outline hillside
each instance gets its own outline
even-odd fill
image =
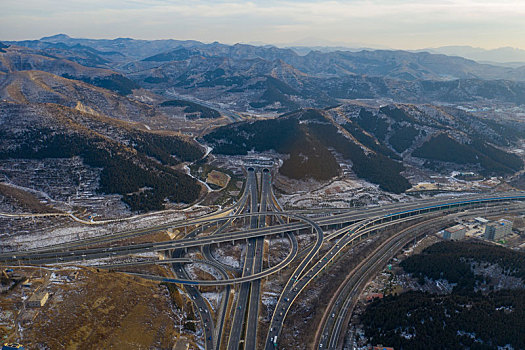
[[[276,119],[234,124],[219,128],[204,137],[204,140],[212,145],[215,153],[224,154],[245,154],[252,149],[259,152],[271,150],[289,155],[279,170],[282,174],[291,178],[300,179],[311,177],[320,180],[326,180],[338,175],[339,166],[329,148],[331,148],[353,163],[353,169],[358,176],[377,184],[384,190],[396,193],[402,192],[410,187],[407,180],[399,174],[403,169],[403,165],[380,153],[368,153],[351,139],[340,133],[337,127],[329,121],[321,111],[309,109],[286,115]]]
[[[525,255],[505,248],[478,242],[447,242],[437,243],[425,249],[422,253],[412,256],[401,262],[402,268],[423,283],[429,280],[451,283],[454,287],[449,294],[436,294],[418,291],[411,291],[372,302],[366,309],[362,319],[366,335],[372,343],[387,344],[396,348],[424,349],[457,349],[461,348],[480,349],[493,349],[510,346],[516,349],[525,348],[524,339],[521,335],[525,308],[524,302],[525,298],[524,280],[525,266]],[[503,289],[504,281],[514,281],[512,289]],[[439,344],[429,342],[429,339],[440,339]]]
[[[433,168],[435,161],[463,165],[486,176],[512,174],[523,168],[523,162],[520,157],[504,150],[521,138],[520,133],[524,132],[523,125],[517,124],[501,123],[479,118],[459,109],[426,105],[396,104],[375,109],[344,105],[328,110],[334,115],[341,119],[342,126],[353,134],[362,144],[375,151],[386,155],[394,159],[398,158],[407,161],[412,161],[416,158],[427,159],[422,165]]]
[[[122,195],[122,199],[134,211],[143,211],[163,209],[166,200],[175,203],[190,203],[198,198],[201,188],[194,179],[171,168],[183,161],[193,161],[203,156],[203,150],[191,141],[175,136],[143,131],[134,128],[132,124],[110,118],[82,112],[74,109],[53,104],[17,104],[3,102],[1,106],[0,120],[1,134],[0,160],[67,158],[80,157],[87,168],[99,169],[99,179],[97,189],[99,193]],[[73,178],[77,176],[74,170],[63,169]]]
[[[109,90],[76,80],[64,78],[47,72],[31,70],[12,72],[0,75],[0,99],[23,104],[28,103],[53,103],[72,108],[77,108],[84,111],[104,115],[123,120],[148,122],[158,114],[151,106],[119,95]]]
[[[192,202],[199,194],[195,182],[179,172],[182,163],[198,159],[203,153],[194,141],[180,134],[199,135],[206,129],[205,141],[219,154],[245,154],[252,150],[260,152],[272,150],[284,155],[280,173],[292,179],[314,178],[325,182],[341,174],[340,162],[351,167],[356,176],[378,185],[383,190],[400,194],[410,187],[414,168],[446,174],[466,170],[486,176],[507,176],[523,168],[522,160],[507,151],[522,139],[525,129],[522,124],[502,121],[487,114],[481,118],[452,103],[495,101],[511,107],[525,103],[525,82],[520,81],[520,71],[485,65],[457,57],[398,51],[314,52],[301,56],[291,50],[247,45],[204,44],[196,41],[154,41],[126,39],[104,40],[77,39],[60,35],[37,40],[2,44],[0,55],[0,97],[7,126],[20,112],[26,124],[2,131],[6,148],[2,150],[8,175],[17,176],[15,159],[37,159],[39,167],[52,157],[81,158],[97,187],[86,190],[118,194],[134,210],[162,209],[167,202]],[[391,99],[404,103],[362,102],[351,99]],[[283,113],[280,117],[257,120],[257,115],[276,116]],[[73,145],[66,151],[60,151],[67,142]],[[224,125],[245,118],[251,121]],[[148,180],[146,172],[157,174]]]
[[[199,117],[197,118],[211,119],[218,118],[221,116],[219,112],[213,109],[190,101],[180,100],[169,100],[161,103],[160,106],[163,107],[170,107],[181,108],[184,113],[191,115],[192,118]]]
[[[479,140],[475,140],[469,144],[462,144],[445,134],[440,134],[427,141],[419,148],[414,151],[413,155],[418,157],[435,160],[464,164],[478,165],[482,169],[482,173],[489,174],[502,175],[515,172],[519,170],[523,167],[523,162],[518,156],[507,153]]]
[[[404,192],[410,185],[403,175],[405,162],[430,169],[435,169],[435,161],[462,166],[486,176],[512,174],[523,168],[523,162],[519,157],[504,150],[518,139],[516,125],[501,124],[478,118],[461,110],[427,105],[407,105],[403,104],[389,105],[378,108],[365,108],[357,105],[345,104],[324,110],[308,109],[282,115],[275,119],[236,123],[216,129],[205,136],[204,140],[214,148],[213,152],[219,154],[243,155],[250,151],[261,152],[272,150],[285,155],[280,172],[290,178],[303,179],[310,177],[320,180],[327,180],[339,174],[339,166],[335,160],[336,153],[351,162],[354,173],[359,177],[379,185],[384,190],[396,193]],[[444,172],[453,170],[445,167]]]
[[[11,46],[0,53],[0,72],[9,73],[20,71],[42,71],[71,79],[87,82],[93,85],[111,90],[123,95],[127,95],[131,93],[133,89],[138,89],[139,85],[121,74],[106,68],[97,68],[83,65],[64,57],[39,50],[35,50],[17,46]]]
[[[215,42],[210,44],[206,44],[196,41],[160,40],[137,40],[125,38],[101,40],[72,38],[66,35],[59,35],[35,41],[7,42],[7,44],[16,44],[36,48],[44,48],[59,47],[73,49],[90,48],[99,55],[119,52],[131,60],[141,60],[145,62],[160,62],[179,61],[194,57],[219,57],[240,60],[261,59],[267,61],[281,60],[309,75],[358,75],[381,76],[404,80],[421,79],[431,80],[475,78],[484,79],[494,79],[525,80],[525,72],[493,65],[483,64],[457,56],[448,56],[440,53],[434,54],[426,52],[412,52],[396,50],[386,50],[336,51],[330,52],[312,51],[305,55],[300,55],[290,49],[285,49],[269,46],[258,46],[243,44],[227,45]]]

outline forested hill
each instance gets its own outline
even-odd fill
[[[289,114],[276,119],[263,120],[252,122],[237,123],[219,128],[204,137],[205,141],[213,146],[215,153],[224,154],[245,154],[249,151],[254,150],[259,152],[273,150],[279,153],[290,155],[279,170],[282,174],[291,178],[302,179],[310,177],[320,180],[327,180],[339,174],[339,165],[329,148],[334,150],[353,163],[353,169],[358,176],[379,185],[384,190],[396,193],[401,193],[410,187],[408,182],[400,173],[404,168],[391,152],[382,153],[378,146],[377,152],[368,152],[362,146],[343,134],[334,123],[327,119],[323,112],[315,109],[309,109]]]
[[[456,285],[450,294],[431,294],[418,291],[413,291],[375,301],[368,306],[362,318],[366,335],[372,342],[391,346],[397,349],[499,349],[504,348],[525,349],[525,338],[523,332],[525,313],[525,254],[497,246],[476,242],[448,242],[438,243],[427,248],[420,254],[409,257],[401,263],[402,268],[421,280],[445,280]],[[522,282],[515,284],[514,289],[502,289],[500,279],[507,279],[510,277]],[[501,271],[499,276],[493,271]]]
[[[0,103],[0,160],[63,158],[80,157],[86,167],[100,168],[98,192],[109,194],[119,194],[132,211],[162,210],[167,201],[175,203],[191,203],[197,199],[201,190],[200,185],[191,177],[172,168],[183,161],[194,161],[204,155],[203,149],[192,140],[171,134],[162,134],[136,129],[132,124],[109,118],[83,112],[70,108],[51,104],[31,105],[22,105],[10,103]],[[72,178],[79,175],[71,173]]]
[[[198,116],[200,118],[210,119],[217,118],[221,116],[219,112],[214,109],[189,101],[181,100],[169,100],[161,103],[160,106],[163,107],[171,107],[180,108],[187,114]]]
[[[465,168],[487,176],[512,174],[523,168],[523,162],[520,157],[505,150],[518,141],[523,130],[518,125],[499,123],[479,118],[458,109],[428,105],[394,104],[376,108],[369,108],[356,105],[344,104],[322,110],[306,109],[288,113],[274,119],[236,123],[216,129],[204,137],[204,141],[213,146],[215,154],[245,154],[249,151],[261,152],[271,150],[288,155],[280,169],[281,173],[291,178],[300,179],[311,177],[320,180],[327,180],[339,174],[339,168],[332,150],[351,162],[353,171],[360,177],[378,185],[384,190],[396,193],[404,192],[410,185],[403,174],[407,162],[431,169],[439,168],[446,172]]]

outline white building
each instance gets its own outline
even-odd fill
[[[460,240],[464,238],[467,229],[465,226],[461,225],[455,225],[455,226],[448,228],[444,230],[443,237],[444,239],[455,240]]]
[[[511,221],[503,219],[499,219],[501,220],[487,224],[485,229],[484,238],[490,240],[495,241],[499,240],[508,235],[512,232],[512,227],[513,223]]]

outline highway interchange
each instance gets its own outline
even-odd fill
[[[172,265],[173,277],[134,273],[144,278],[182,285],[194,304],[194,309],[201,319],[205,349],[277,349],[285,321],[291,307],[306,287],[335,261],[348,247],[381,230],[401,224],[408,227],[394,233],[371,255],[349,274],[343,285],[334,287],[334,296],[319,327],[315,348],[341,349],[344,331],[360,288],[377,268],[384,266],[391,257],[411,240],[418,226],[446,224],[447,215],[469,209],[474,216],[476,208],[493,211],[508,209],[512,202],[525,200],[525,192],[515,192],[468,195],[458,197],[445,197],[357,209],[284,211],[275,196],[271,184],[271,171],[249,167],[246,171],[247,177],[242,195],[234,206],[203,217],[174,222],[145,229],[120,232],[111,235],[70,242],[31,250],[0,253],[0,262],[7,264],[58,264],[105,258],[123,257],[148,252],[156,252],[165,259],[101,265],[101,267],[119,270],[128,267],[155,263]],[[271,316],[267,334],[261,334],[259,318],[263,280],[282,270],[290,271],[290,277],[283,288]],[[119,241],[156,232],[175,229],[184,230],[186,236],[175,240],[122,245]],[[212,252],[219,244],[240,244],[242,248],[240,269],[222,263]],[[289,251],[279,263],[269,267],[268,239],[281,237],[288,241]],[[220,278],[198,280],[191,277],[186,268],[191,265],[205,265],[214,270]],[[215,286],[221,290],[221,301],[214,311],[200,292],[200,286]],[[299,246],[297,238],[307,234],[311,239],[311,243]],[[198,251],[203,259],[186,256],[189,251]]]

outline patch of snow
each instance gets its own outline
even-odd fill
[[[202,297],[203,297],[208,301],[211,306],[213,311],[216,311],[218,308],[220,304],[221,299],[221,295],[220,293],[210,292],[204,292],[206,293],[201,293]]]

